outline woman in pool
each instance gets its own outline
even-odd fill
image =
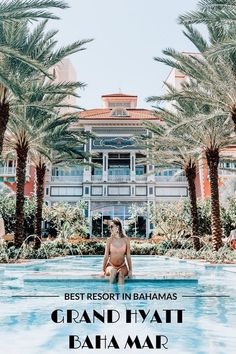
[[[113,283],[117,278],[119,283],[123,285],[125,276],[132,277],[132,265],[130,251],[130,243],[129,238],[125,235],[121,221],[117,217],[110,222],[111,237],[107,240],[103,262],[103,267],[102,276],[106,275],[110,277],[110,281]]]

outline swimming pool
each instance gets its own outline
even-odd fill
[[[60,259],[35,262],[27,264],[0,266],[1,303],[0,326],[1,354],[66,354],[80,351],[84,353],[103,353],[105,349],[84,349],[72,350],[68,349],[68,335],[78,335],[82,338],[96,334],[111,336],[116,333],[122,343],[128,335],[148,335],[163,334],[169,338],[168,350],[163,349],[158,351],[173,354],[218,354],[233,353],[236,345],[235,333],[236,325],[236,273],[229,271],[232,267],[204,265],[199,263],[181,261],[165,257],[145,256],[139,256],[133,257],[133,264],[134,272],[141,279],[151,275],[163,274],[169,272],[191,272],[194,278],[198,278],[198,282],[186,281],[176,281],[134,280],[126,282],[125,287],[120,287],[116,284],[111,285],[106,281],[99,281],[95,279],[86,280],[86,274],[100,272],[102,257],[85,257],[73,256]],[[101,322],[77,324],[56,324],[51,321],[51,313],[56,309],[76,309],[80,312],[86,311],[115,309],[120,313],[124,313],[127,309],[136,310],[150,310],[150,314],[157,309],[161,312],[165,309],[185,309],[183,323],[157,323],[148,321],[142,324],[139,318],[137,323],[123,325],[123,322],[107,324]],[[138,301],[128,300],[102,300],[64,301],[64,293],[97,293],[120,294],[125,293],[130,294],[172,294],[177,293],[177,300],[165,299],[154,300],[142,299]],[[106,353],[152,353],[153,351],[146,348],[139,350],[110,349]],[[37,278],[42,274],[50,276],[48,281]],[[80,274],[84,280],[80,281],[78,277],[72,278],[69,274]],[[56,279],[55,274],[63,275],[62,279]],[[231,297],[217,297],[223,295]]]

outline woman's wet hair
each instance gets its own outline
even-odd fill
[[[119,218],[115,218],[110,221],[114,224],[114,225],[118,227],[119,231],[119,235],[121,238],[126,237],[126,234],[125,234],[122,222]]]

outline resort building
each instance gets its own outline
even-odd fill
[[[147,236],[152,229],[149,218],[149,208],[141,209],[146,205],[163,201],[172,201],[188,195],[186,178],[175,169],[162,171],[155,173],[154,166],[146,166],[138,161],[144,157],[146,152],[139,148],[133,137],[143,134],[148,134],[143,121],[151,121],[160,124],[160,120],[149,110],[137,108],[137,96],[118,93],[102,96],[103,108],[87,110],[79,114],[77,128],[92,132],[95,136],[84,149],[93,155],[91,160],[97,167],[77,167],[65,169],[51,166],[48,170],[45,188],[45,199],[50,204],[61,201],[66,201],[70,203],[75,203],[82,198],[87,202],[87,213],[91,221],[91,236],[107,235],[107,221],[115,217],[121,218],[125,222],[126,231],[141,236]],[[129,219],[131,215],[133,205],[138,206],[139,213],[134,224],[130,225]]]

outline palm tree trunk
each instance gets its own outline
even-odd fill
[[[198,221],[198,211],[197,206],[196,189],[195,185],[196,171],[196,165],[191,163],[185,168],[185,172],[188,183],[189,194],[192,225],[192,239],[193,247],[197,252],[200,248],[200,241],[198,236],[199,232]]]
[[[36,167],[36,208],[35,229],[35,234],[40,238],[41,238],[42,226],[42,212],[44,196],[44,181],[46,170],[46,165],[40,161],[40,162]],[[37,237],[35,244],[35,247],[38,248],[40,247],[40,241]]]
[[[231,117],[233,121],[234,125],[234,131],[236,134],[236,107],[233,107],[232,111],[231,112]]]
[[[23,140],[22,139],[21,144],[18,145],[16,150],[17,154],[17,158],[16,179],[16,200],[15,233],[15,243],[16,247],[20,247],[24,240],[24,201],[25,199],[24,194],[24,190],[26,178],[27,157],[28,153],[28,145],[27,141]]]
[[[3,144],[4,137],[9,118],[9,103],[5,103],[4,101],[0,103],[0,155],[2,154]]]
[[[211,193],[211,224],[213,243],[213,247],[216,252],[222,245],[222,229],[220,213],[219,191],[218,182],[218,176],[219,154],[219,149],[209,149],[206,151],[207,165],[208,163],[210,181]]]

